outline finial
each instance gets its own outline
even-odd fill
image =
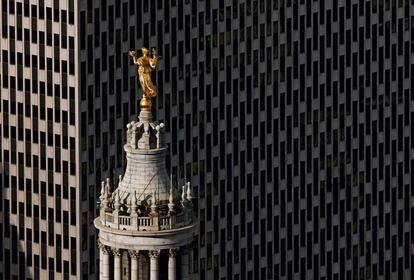
[[[102,209],[106,210],[108,207],[108,201],[109,201],[107,193],[107,188],[105,187],[105,183],[106,182],[102,181],[101,186],[101,194],[100,199],[101,203],[100,205],[100,209]]]
[[[135,190],[134,193],[133,192],[131,201],[132,205],[132,210],[135,211],[136,211],[137,207],[137,203],[136,192]]]
[[[173,212],[174,210],[173,192],[172,182],[172,178],[171,180],[170,185],[169,203],[168,204],[169,212]]]
[[[105,200],[109,202],[110,202],[111,198],[111,192],[110,188],[111,190],[110,182],[109,178],[106,179],[105,192],[106,196]]]
[[[172,187],[170,187],[169,202],[169,203],[173,204],[173,191]]]
[[[157,147],[158,148],[160,148],[160,129],[161,129],[159,125],[158,125],[155,127],[156,131]]]
[[[119,192],[118,190],[115,194],[114,200],[115,198],[114,205],[115,210],[119,210],[120,208],[120,201]]]
[[[120,174],[118,178],[118,187],[121,182],[122,180],[122,174]]]
[[[131,136],[132,134],[131,139],[131,145],[133,148],[137,148],[137,126],[133,126],[132,129]]]
[[[133,191],[135,192],[130,195],[132,195],[131,202],[131,214],[133,214],[137,213],[137,208],[138,208],[137,204],[136,191]]]
[[[138,58],[135,51],[129,51],[129,55],[133,58],[133,63],[138,66],[138,75],[142,90],[142,98],[140,104],[141,111],[150,111],[152,106],[151,101],[151,97],[155,97],[157,94],[156,89],[151,79],[151,71],[155,69],[157,63],[159,58],[157,52],[153,47],[152,52],[152,57],[149,56],[149,50],[145,48],[142,48],[142,56]]]
[[[110,185],[110,181],[108,177],[106,180],[106,188],[107,188],[106,192],[108,196],[111,194],[111,190],[109,189],[111,189]]]
[[[186,199],[186,187],[184,184],[182,187],[182,196],[181,194],[182,203],[184,203]]]
[[[154,189],[152,196],[152,205],[156,205],[156,192]]]
[[[102,201],[105,197],[105,183],[103,180],[101,183],[101,191],[100,191],[101,193],[100,197],[101,203]]]
[[[155,189],[152,195],[151,204],[151,213],[155,214],[156,212],[156,207],[157,209],[156,202],[156,196],[155,196],[156,194]]]
[[[164,146],[165,146],[165,140],[164,138],[165,136],[162,130],[163,130],[165,126],[164,123],[161,122],[159,125],[160,130],[159,131],[157,140],[158,142],[158,144],[160,148]]]
[[[187,200],[191,201],[193,197],[192,198],[191,191],[191,186],[190,182],[187,182]]]
[[[127,209],[127,213],[130,214],[132,213],[132,200],[130,196],[127,198],[127,203],[128,207]]]

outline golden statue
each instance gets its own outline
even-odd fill
[[[155,97],[157,95],[155,87],[151,79],[151,71],[155,69],[158,59],[157,52],[153,47],[152,52],[152,58],[148,56],[149,50],[145,48],[142,48],[142,56],[138,58],[135,51],[129,51],[129,54],[133,59],[134,64],[138,65],[138,73],[139,79],[143,93],[142,98],[140,102],[140,106],[142,111],[151,111],[151,97]]]

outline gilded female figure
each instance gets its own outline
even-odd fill
[[[149,50],[145,48],[142,48],[142,56],[138,58],[135,51],[130,51],[129,54],[133,59],[134,64],[138,65],[138,71],[139,79],[143,92],[143,99],[144,103],[146,102],[150,106],[151,102],[149,98],[157,95],[155,87],[151,79],[151,72],[156,66],[158,60],[157,51],[154,49],[152,49],[152,58],[148,56]],[[141,104],[141,107],[143,110],[142,105],[144,104]]]

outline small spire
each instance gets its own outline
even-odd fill
[[[121,182],[122,180],[122,174],[120,174],[118,178],[118,187]]]
[[[128,207],[127,209],[127,213],[130,214],[132,213],[132,200],[130,196],[127,198],[127,203]]]
[[[187,182],[187,200],[191,201],[193,197],[192,198],[191,191],[191,186],[190,182]]]
[[[156,131],[157,147],[158,148],[160,148],[160,129],[161,129],[159,125],[158,125],[155,127]]]
[[[157,209],[156,202],[156,192],[155,189],[152,195],[151,204],[151,213],[155,214],[156,212],[156,207]]]
[[[115,201],[114,202],[114,206],[115,210],[119,210],[120,208],[120,202],[119,191],[115,193],[115,198],[114,196]]]
[[[184,203],[186,199],[186,187],[184,184],[182,187],[182,196],[181,194],[182,203]]]
[[[109,189],[111,189],[110,185],[110,181],[108,177],[106,180],[106,186],[107,190],[106,188],[106,193],[108,197],[111,195],[111,190]]]
[[[135,192],[131,194],[130,203],[130,214],[135,214],[137,211],[137,206],[136,191],[133,191]]]
[[[101,203],[105,197],[105,183],[106,182],[102,181],[101,186],[101,191],[100,191],[101,193],[100,198]]]
[[[159,144],[160,148],[161,147],[165,146],[164,134],[162,130],[163,130],[165,126],[164,123],[160,123],[159,125],[160,129],[158,138]]]
[[[171,203],[172,205],[173,201],[173,190],[171,185],[170,190],[169,199],[169,203]]]
[[[100,199],[101,205],[100,203],[100,208],[106,210],[108,207],[108,201],[109,203],[107,192],[107,188],[104,181],[102,181],[101,186],[101,194]]]
[[[156,205],[156,191],[154,190],[152,195],[153,197],[152,204],[155,205]]]
[[[174,211],[174,204],[173,197],[173,193],[172,178],[169,180],[171,180],[170,185],[169,203],[168,204],[169,211],[170,213]]]
[[[132,205],[135,206],[136,209],[137,204],[136,191],[134,191],[134,193],[132,195]]]
[[[111,200],[111,190],[110,181],[108,177],[106,180],[105,188],[105,192],[106,198],[105,196],[105,200],[108,204]]]

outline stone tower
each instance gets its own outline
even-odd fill
[[[191,186],[188,182],[177,190],[173,187],[166,170],[165,161],[165,156],[167,148],[164,138],[164,123],[153,122],[151,111],[141,110],[137,123],[133,121],[127,125],[127,142],[124,148],[127,158],[127,166],[124,176],[120,176],[117,185],[107,180],[102,184],[99,208],[100,212],[94,223],[99,232],[100,264],[100,279],[130,280],[159,279],[171,279],[189,279],[189,263],[190,251],[188,247],[192,240],[196,224],[192,200]]]

